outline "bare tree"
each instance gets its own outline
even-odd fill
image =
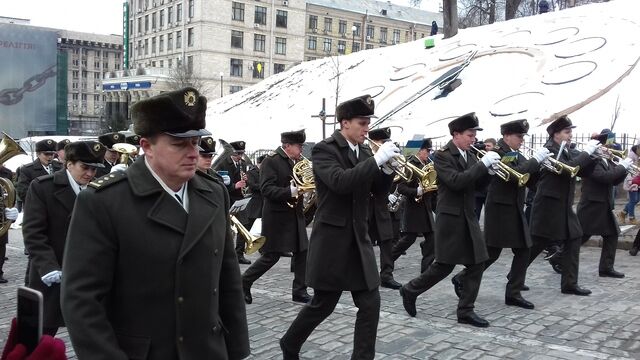
[[[619,116],[620,112],[621,105],[620,101],[620,97],[618,96],[616,100],[615,106],[614,109],[614,113],[612,114],[612,118],[610,128],[612,131],[614,127]]]
[[[449,38],[455,36],[458,32],[458,19],[457,0],[443,0],[443,13],[444,39]]]
[[[477,26],[494,23],[498,19],[496,11],[502,7],[496,0],[464,0],[460,2],[459,21],[460,27],[464,28]]]
[[[208,93],[209,85],[206,79],[195,75],[193,71],[186,66],[182,65],[178,65],[177,67],[171,69],[168,81],[168,84],[171,90],[176,90],[181,89],[185,87],[192,87],[196,89],[201,93],[204,94]]]
[[[336,82],[335,91],[335,109],[337,109],[339,102],[340,94],[342,86],[340,82],[340,78],[343,72],[341,71],[340,64],[340,56],[331,56],[332,67],[334,75],[333,80],[334,78]],[[334,122],[334,130],[336,125]]]

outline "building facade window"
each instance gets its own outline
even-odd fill
[[[149,39],[145,39],[144,42],[144,55],[148,55],[149,51]]]
[[[167,22],[168,24],[172,24],[173,20],[173,6],[169,6],[167,9]]]
[[[367,25],[366,32],[367,39],[374,39],[375,29],[376,28],[372,25]]]
[[[355,36],[360,36],[361,32],[361,24],[359,23],[353,23],[353,27],[354,25],[356,29],[355,32]]]
[[[194,16],[194,0],[188,0],[188,16],[189,18],[193,18]]]
[[[253,61],[253,78],[256,79],[264,79],[264,62]]]
[[[154,54],[156,53],[157,39],[158,38],[154,37],[153,36],[152,41],[151,53]]]
[[[380,31],[380,42],[386,44],[387,42],[387,32],[388,32],[387,28],[382,28],[381,26]]]
[[[318,17],[314,15],[310,15],[309,18],[309,29],[314,30],[314,29],[317,30],[318,24]]]
[[[177,4],[176,7],[176,22],[181,22],[182,20],[182,4]]]
[[[324,38],[323,45],[323,51],[329,53],[331,52],[332,43],[332,39],[328,38]]]
[[[360,51],[360,43],[358,42],[356,42],[352,44],[352,52],[356,52]]]
[[[149,31],[149,15],[145,15],[145,20],[144,31],[147,32]]]
[[[137,19],[137,29],[138,34],[142,34],[142,19],[141,17]]]
[[[231,33],[231,47],[233,48],[237,48],[242,49],[243,47],[243,32],[234,30],[232,30]]]
[[[242,71],[243,61],[240,59],[233,59],[233,57],[230,61],[230,76],[238,77],[242,77]]]
[[[165,10],[163,9],[159,11],[159,24],[160,28],[163,28],[165,23]]]
[[[267,17],[267,7],[257,6],[255,7],[254,22],[255,24],[266,25]]]
[[[254,51],[265,52],[265,50],[266,36],[264,35],[258,34],[254,34]]]
[[[276,15],[276,27],[285,28],[287,28],[287,11],[281,10],[277,10]]]
[[[164,52],[164,46],[165,48],[164,39],[164,35],[160,35],[159,38],[159,51],[160,53]]]
[[[194,44],[195,37],[194,32],[194,28],[188,28],[187,31],[187,42],[189,47],[192,47]]]
[[[285,64],[282,64],[274,63],[274,74],[277,74],[285,71]]]
[[[325,17],[324,20],[324,32],[327,33],[331,33],[332,31],[332,18]]]
[[[137,55],[140,56],[142,55],[143,48],[142,44],[142,40],[138,40],[137,49]],[[76,62],[74,65],[77,65],[77,59],[73,61]]]
[[[73,72],[72,70],[72,75],[73,79],[78,79],[79,77],[79,71],[75,70]]]
[[[393,40],[392,40],[394,44],[400,43],[400,30],[395,29],[393,32]]]
[[[244,12],[245,8],[243,3],[233,2],[232,3],[232,20],[240,21],[244,21]]]
[[[187,70],[189,74],[193,73],[193,56],[187,56]]]
[[[276,37],[276,46],[275,53],[281,55],[286,55],[286,38]]]
[[[342,40],[339,40],[338,43],[338,53],[341,54],[345,54],[346,50],[346,41]]]
[[[311,50],[316,50],[317,48],[317,37],[314,36],[310,36],[308,39],[308,49]]]
[[[339,23],[339,34],[344,35],[345,35],[347,31],[346,26],[347,28],[347,23],[346,21],[340,20]]]
[[[373,46],[373,45],[374,44],[366,44],[365,49],[367,50],[375,48]]]
[[[173,49],[173,33],[169,33],[168,35],[167,33],[167,50],[170,51]]]
[[[157,12],[153,12],[152,15],[151,19],[152,21],[152,30],[154,30],[156,29],[157,19]]]
[[[176,34],[176,44],[175,48],[178,49],[182,48],[182,31],[177,31]]]
[[[244,89],[243,88],[242,86],[235,85],[231,85],[229,89],[229,93],[232,94],[240,91]]]

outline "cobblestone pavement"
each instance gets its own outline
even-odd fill
[[[598,261],[600,249],[592,247],[583,247],[581,254],[580,285],[592,289],[593,295],[586,297],[564,295],[559,292],[560,277],[540,258],[532,264],[526,281],[531,290],[522,294],[537,306],[533,311],[504,305],[505,276],[512,257],[510,251],[504,251],[500,259],[485,273],[476,306],[476,312],[491,322],[490,328],[480,329],[456,323],[455,309],[457,301],[449,277],[417,299],[418,315],[414,319],[405,314],[398,291],[381,288],[382,303],[375,359],[640,359],[640,257],[631,257],[626,250],[617,250],[616,269],[627,274],[624,279],[598,278]],[[290,261],[283,257],[277,265],[254,284],[252,291],[254,303],[247,306],[252,355],[251,359],[281,359],[277,340],[282,336],[302,306],[291,301],[290,287],[293,276],[289,271]],[[352,348],[353,332],[356,309],[349,294],[345,293],[333,314],[317,328],[303,348],[302,359],[349,359]],[[26,264],[20,230],[10,230],[9,259],[5,266],[5,275],[11,282],[0,286],[0,348],[4,346],[10,320],[15,314],[15,290],[22,282]],[[404,283],[419,273],[419,249],[416,243],[396,264],[395,278]],[[65,328],[57,334],[67,343],[69,358],[75,358]]]

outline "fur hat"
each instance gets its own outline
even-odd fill
[[[429,149],[429,151],[432,147],[432,142],[430,138],[425,138],[422,143],[420,149]]]
[[[205,129],[205,117],[207,106],[207,101],[205,97],[200,95],[197,90],[191,87],[187,87],[180,90],[168,92],[135,103],[132,107],[132,115],[134,126],[134,132],[143,137],[163,133],[176,137],[192,137],[210,135],[212,134]]]
[[[371,130],[368,133],[368,137],[372,140],[386,140],[391,138],[391,128],[389,127],[382,127],[384,128],[379,128]]]
[[[554,134],[563,130],[564,129],[569,128],[573,128],[577,127],[573,125],[571,120],[569,119],[567,115],[562,115],[557,119],[552,122],[546,129],[549,135],[549,136],[553,136]]]
[[[479,122],[475,112],[472,112],[459,117],[450,122],[448,125],[451,136],[455,132],[462,132],[469,129],[474,130],[482,131],[483,129],[479,126]]]
[[[215,152],[216,142],[212,137],[206,136],[208,137],[202,137],[199,144],[200,148],[199,152],[202,154],[214,154]]]
[[[122,143],[126,141],[126,138],[124,134],[117,132],[112,132],[114,133],[110,133],[104,134],[98,137],[98,141],[104,145],[107,149],[111,149],[114,144],[118,143]]]
[[[236,153],[241,152],[243,153],[245,150],[246,143],[243,141],[234,141],[236,142],[231,142],[230,144]]]
[[[36,152],[56,152],[57,150],[57,144],[54,140],[50,139],[44,139],[42,140],[37,142],[36,145]]]
[[[56,149],[57,151],[64,150],[65,146],[72,142],[68,139],[64,139],[58,142],[57,141]]]
[[[134,134],[135,135],[128,136],[125,138],[125,142],[129,144],[134,145],[139,147],[140,145],[140,135]]]
[[[281,143],[286,144],[284,143],[295,144],[303,144],[306,140],[306,134],[304,129],[301,129],[303,130],[286,132],[281,133]]]
[[[501,124],[500,129],[502,135],[511,134],[526,134],[529,129],[529,123],[524,119],[519,119],[521,120],[516,120]]]
[[[374,114],[375,104],[373,100],[370,95],[363,95],[339,104],[336,110],[336,117],[338,122],[346,119],[348,120],[357,117],[364,117],[375,118]]]
[[[104,168],[103,162],[106,149],[105,145],[96,141],[79,141],[73,142],[65,146],[65,159],[72,162],[79,161],[89,166]]]

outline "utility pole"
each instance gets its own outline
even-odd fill
[[[335,117],[335,115],[327,115],[326,112],[326,98],[322,98],[322,106],[321,110],[318,115],[313,115],[310,117],[315,118],[319,118],[322,122],[322,139],[326,139],[326,118],[329,117]]]

